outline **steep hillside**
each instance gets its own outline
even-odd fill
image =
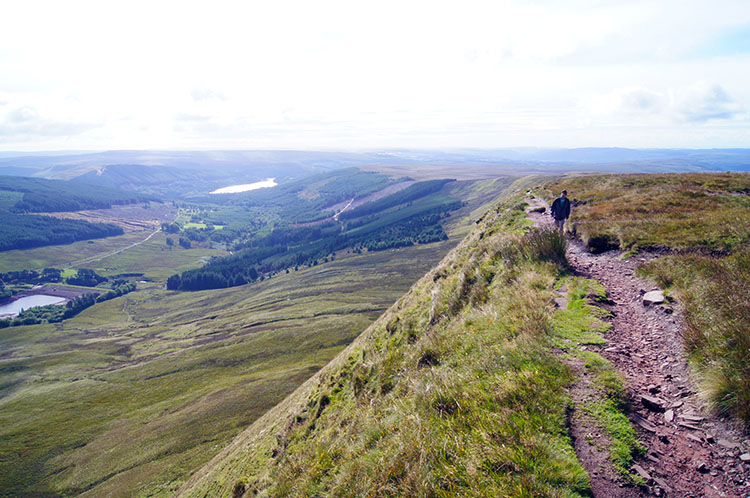
[[[561,329],[554,324],[553,287],[565,268],[565,239],[551,231],[527,231],[528,223],[517,191],[487,213],[465,240],[323,370],[260,419],[181,488],[180,496],[588,496],[590,482],[574,451],[566,425],[566,408],[571,404],[565,387],[575,379],[573,370],[551,352],[554,342],[578,340],[574,330],[604,330],[587,306],[579,307],[578,318]],[[602,398],[613,399],[611,417],[617,418],[617,378],[611,375]],[[625,467],[636,448],[632,441],[624,441],[621,453]]]

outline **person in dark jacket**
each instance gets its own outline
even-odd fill
[[[567,197],[567,190],[562,190],[560,197],[556,199],[552,204],[550,212],[554,219],[555,225],[561,233],[564,229],[565,220],[570,216],[571,204]]]

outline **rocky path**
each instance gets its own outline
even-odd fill
[[[648,485],[639,489],[624,487],[620,477],[602,465],[602,452],[588,442],[593,438],[585,422],[577,428],[574,413],[572,430],[578,452],[591,477],[594,496],[603,498],[623,496],[715,497],[750,498],[750,441],[747,434],[710,414],[698,396],[696,387],[691,378],[681,344],[681,311],[678,303],[649,302],[647,293],[657,288],[635,275],[635,268],[656,256],[646,254],[623,260],[620,253],[614,251],[598,255],[589,254],[576,240],[569,244],[568,257],[574,273],[601,282],[607,290],[611,303],[603,306],[613,314],[612,329],[604,336],[608,343],[603,346],[586,346],[612,362],[625,378],[630,402],[628,415],[648,453],[638,461],[632,470],[643,478]],[[538,226],[552,226],[549,214],[530,212],[528,216]],[[574,398],[588,395],[587,379],[574,389]],[[545,205],[539,199],[527,199],[531,209]],[[585,439],[575,431],[587,433]]]

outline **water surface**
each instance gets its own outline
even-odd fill
[[[65,301],[65,298],[57,296],[52,296],[41,294],[37,294],[23,297],[11,302],[0,306],[0,316],[7,315],[17,316],[21,309],[25,309],[54,304],[59,304]]]
[[[267,188],[276,186],[275,178],[268,178],[268,179],[261,181],[249,184],[245,184],[229,186],[217,189],[209,193],[213,194],[236,193],[254,190],[262,188]]]

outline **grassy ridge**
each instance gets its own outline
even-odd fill
[[[551,339],[557,334],[549,306],[555,281],[563,266],[550,260],[563,261],[555,243],[534,242],[517,234],[527,225],[522,209],[505,209],[490,212],[468,238],[318,375],[257,422],[183,488],[182,496],[473,496],[588,496],[588,478],[574,454],[564,422],[569,401],[564,387],[574,379],[570,368],[550,354]],[[559,237],[553,233],[536,237]]]
[[[719,411],[733,414],[750,423],[750,250],[750,174],[719,174],[633,175],[569,178],[544,185],[548,198],[563,188],[568,189],[570,197],[587,201],[585,205],[575,207],[571,220],[581,238],[594,249],[617,247],[634,251],[645,248],[662,248],[675,252],[642,268],[642,273],[652,278],[663,288],[667,289],[684,305],[686,321],[685,342],[692,365],[708,398]]]

